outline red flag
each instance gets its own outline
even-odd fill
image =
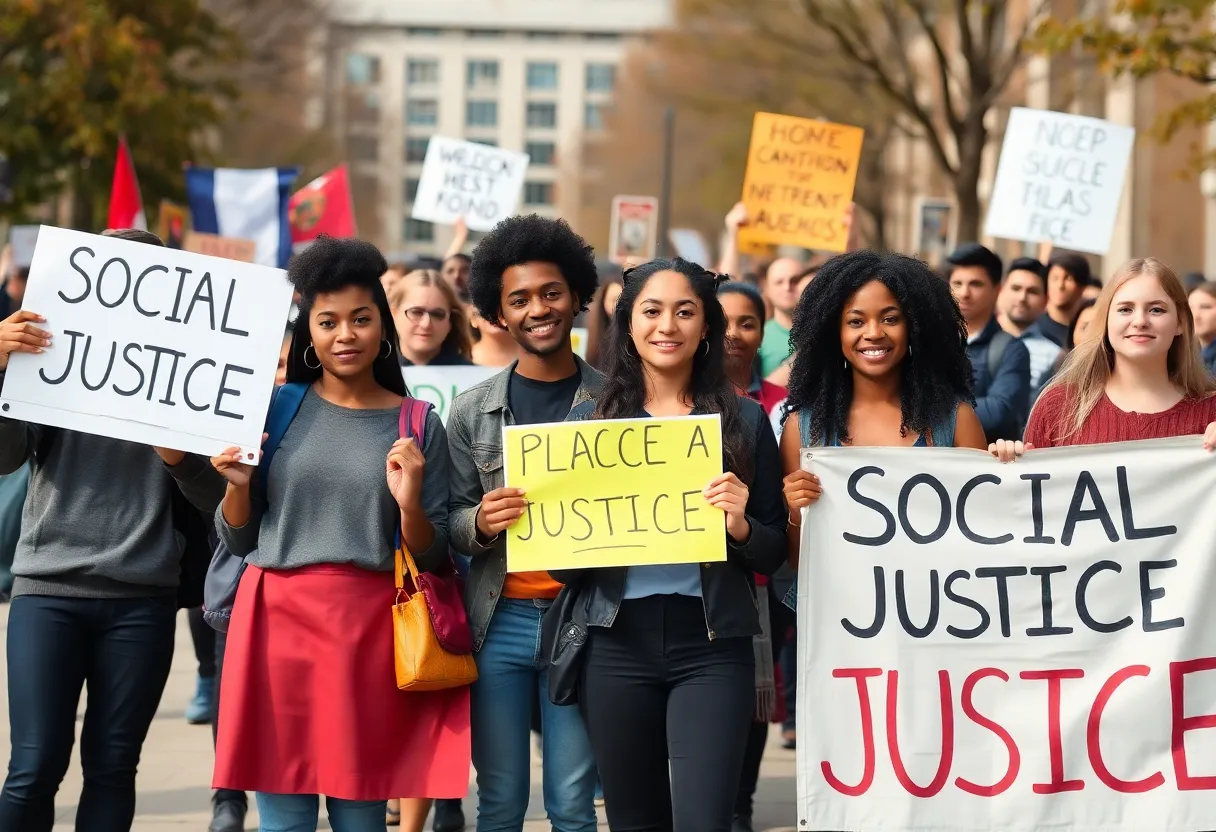
[[[315,179],[292,196],[289,202],[289,216],[293,243],[310,242],[321,234],[337,237],[354,237],[357,233],[348,176],[347,166],[343,164]]]
[[[147,230],[146,220],[132,159],[126,140],[121,137],[118,149],[111,194],[107,227],[113,229],[136,228],[142,230]]]

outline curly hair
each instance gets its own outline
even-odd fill
[[[322,369],[307,366],[304,357],[305,350],[312,344],[310,316],[318,294],[335,292],[353,285],[369,291],[380,313],[383,336],[394,349],[386,356],[380,353],[373,363],[373,376],[380,386],[401,396],[408,395],[396,353],[398,338],[390,306],[380,278],[388,268],[385,258],[373,244],[353,238],[338,239],[322,234],[308,248],[293,258],[288,267],[287,276],[300,296],[298,324],[293,330],[287,365],[287,382],[315,382],[321,375]]]
[[[967,332],[964,320],[947,284],[923,262],[906,256],[861,250],[835,257],[824,265],[802,295],[794,312],[789,344],[797,354],[789,378],[785,415],[806,409],[811,413],[811,436],[803,438],[811,445],[821,444],[833,437],[842,442],[848,442],[848,418],[853,396],[853,377],[841,343],[841,317],[847,301],[867,283],[877,280],[887,287],[896,299],[908,324],[908,351],[901,364],[901,430],[925,434],[953,413],[960,401],[972,402],[973,374],[967,351]]]
[[[564,220],[547,218],[532,214],[504,219],[478,243],[473,253],[468,284],[471,301],[485,320],[497,326],[500,318],[503,274],[508,268],[530,262],[550,263],[557,266],[579,303],[579,312],[586,310],[596,291],[598,278],[593,249]]]
[[[642,290],[652,276],[663,271],[675,271],[685,276],[701,303],[707,327],[707,350],[698,349],[694,356],[689,392],[694,408],[703,413],[719,413],[726,467],[746,483],[750,483],[753,471],[752,452],[740,411],[739,398],[725,371],[725,315],[716,293],[720,278],[696,264],[678,257],[673,260],[657,259],[625,272],[622,291],[608,327],[605,347],[601,352],[603,385],[597,399],[595,417],[605,419],[635,418],[644,409],[646,384],[642,364],[632,340],[631,321],[633,308]]]

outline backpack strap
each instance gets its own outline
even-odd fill
[[[414,438],[421,450],[425,444],[426,436],[426,423],[433,404],[429,402],[407,396],[402,401],[399,418],[399,435],[404,438]]]
[[[267,437],[263,445],[263,455],[260,463],[259,488],[264,503],[268,502],[267,477],[271,460],[299,409],[306,394],[309,384],[300,382],[286,384],[277,388],[273,392],[266,424]]]
[[[1007,348],[1014,341],[1014,336],[1000,328],[994,335],[989,344],[987,355],[987,366],[990,380],[996,376]]]

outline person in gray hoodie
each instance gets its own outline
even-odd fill
[[[7,637],[8,688],[11,747],[8,773],[0,797],[0,830],[50,832],[55,822],[54,798],[69,765],[82,687],[88,686],[88,702],[81,733],[81,760],[84,781],[75,829],[120,832],[131,828],[135,807],[135,777],[143,742],[159,703],[172,662],[182,548],[174,526],[173,492],[176,488],[199,511],[213,513],[224,493],[224,481],[205,459],[178,451],[0,418],[0,474],[10,474],[30,462],[30,481],[13,568],[14,579]],[[0,390],[11,353],[54,349],[54,336],[36,310],[20,310],[0,323]],[[160,239],[146,231],[124,230],[106,234],[161,246]]]

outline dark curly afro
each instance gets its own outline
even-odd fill
[[[598,278],[593,249],[563,220],[547,218],[534,214],[506,218],[482,239],[473,252],[468,288],[472,303],[485,320],[497,325],[501,314],[502,277],[505,271],[513,266],[531,262],[551,263],[557,266],[579,302],[579,311],[586,310],[596,291]]]
[[[907,321],[909,350],[900,366],[902,419],[901,430],[924,434],[950,416],[961,401],[972,402],[972,367],[966,350],[967,334],[965,323],[947,284],[924,263],[909,257],[863,250],[837,256],[825,264],[801,296],[794,312],[789,344],[797,354],[788,383],[787,414],[806,409],[811,413],[811,435],[804,444],[821,445],[829,437],[848,442],[848,416],[852,401],[853,375],[845,360],[840,337],[843,310],[847,301],[864,285],[877,279],[893,293]]]

